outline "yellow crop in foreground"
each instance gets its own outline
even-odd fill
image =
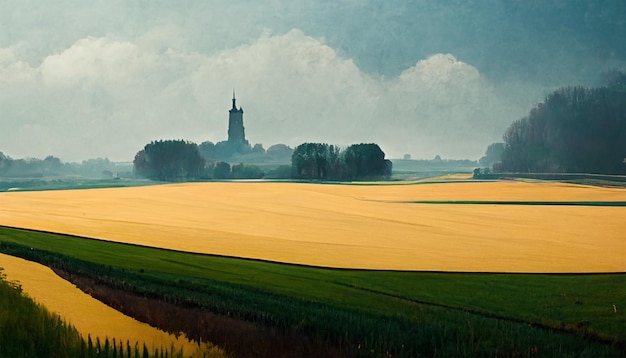
[[[0,224],[5,225],[51,231],[171,249],[321,266],[380,269],[511,272],[626,272],[626,207],[427,204],[398,203],[397,201],[477,200],[482,201],[626,201],[626,190],[552,183],[497,182],[489,183],[456,183],[409,185],[330,185],[287,183],[190,183],[142,187],[59,191],[0,193]]]
[[[173,345],[177,350],[182,348],[185,356],[197,356],[200,346],[188,340],[183,335],[176,337],[126,316],[101,302],[84,293],[76,287],[55,274],[50,268],[36,263],[0,253],[0,264],[8,281],[19,281],[25,293],[35,301],[46,307],[49,311],[57,313],[67,322],[71,324],[85,337],[90,334],[94,340],[97,336],[103,342],[107,338],[123,342],[129,341],[133,347],[135,342],[144,343],[150,350],[157,349],[170,349]],[[219,350],[216,346],[211,351],[215,356]]]

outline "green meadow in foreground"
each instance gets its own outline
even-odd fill
[[[314,344],[333,347],[348,356],[483,355],[562,355],[613,356],[626,354],[626,306],[626,274],[598,274],[564,275],[412,272],[327,269],[170,251],[61,235],[0,227],[0,251],[33,260],[65,270],[99,277],[119,289],[209,311],[218,315],[225,315],[263,327],[293,332],[310,338]],[[237,356],[237,341],[205,337]]]

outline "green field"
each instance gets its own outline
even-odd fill
[[[0,177],[0,192],[11,191],[30,191],[53,190],[85,189],[104,188],[129,187],[160,184],[159,182],[142,179],[95,179],[74,177],[44,178],[23,178],[19,179],[11,178],[4,178]]]
[[[0,228],[0,251],[65,269],[95,274],[123,289],[143,295],[199,307],[219,315],[227,315],[259,326],[295,332],[308,337],[316,344],[337,347],[348,356],[483,355],[561,355],[616,356],[625,354],[626,332],[626,274],[562,275],[407,272],[327,269],[186,253],[8,228]],[[213,342],[236,353],[236,342]]]

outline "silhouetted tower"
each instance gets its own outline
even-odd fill
[[[241,107],[237,110],[236,103],[235,92],[233,89],[232,107],[229,111],[228,143],[239,147],[242,146],[247,146],[248,142],[245,137],[245,131],[243,123],[243,108]]]

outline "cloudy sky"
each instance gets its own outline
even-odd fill
[[[184,139],[196,142],[225,140],[233,88],[244,111],[246,133],[250,143],[297,145],[308,140],[343,145],[361,142],[377,142],[392,159],[409,152],[414,158],[479,158],[491,142],[500,140],[506,127],[557,87],[568,85],[599,85],[603,73],[611,69],[626,69],[626,3],[619,0],[436,1],[374,0],[309,1],[113,0],[70,1],[4,0],[0,3],[0,151],[14,158],[56,156],[67,162],[105,156],[116,161],[130,161],[145,144],[156,139]]]

